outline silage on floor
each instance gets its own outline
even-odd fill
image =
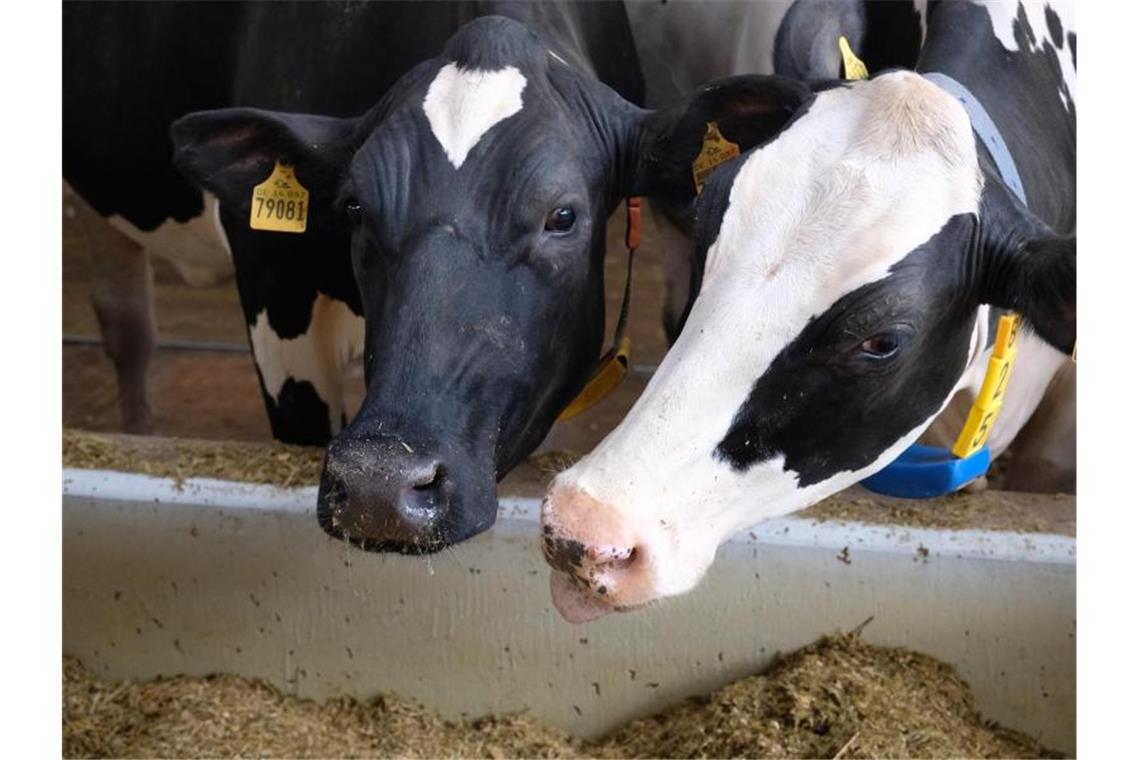
[[[746,678],[703,698],[690,700],[652,717],[631,722],[598,741],[583,742],[525,715],[492,716],[474,721],[445,721],[434,713],[392,696],[381,696],[367,703],[342,698],[322,704],[290,697],[264,684],[228,675],[199,678],[174,677],[143,684],[104,682],[93,677],[75,658],[64,658],[64,756],[75,757],[802,757],[1041,757],[1052,755],[1027,736],[987,723],[978,713],[968,686],[949,665],[909,650],[873,647],[853,633],[825,638],[786,657],[764,674]]]

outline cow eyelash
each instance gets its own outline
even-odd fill
[[[853,332],[845,329],[844,333],[857,341],[849,343],[833,360],[846,369],[859,374],[873,374],[890,370],[904,354],[914,334],[914,329],[906,323],[887,327],[871,334]]]
[[[570,206],[560,206],[550,211],[544,222],[544,232],[555,235],[566,235],[573,231],[577,218],[577,214],[574,208]]]
[[[863,355],[876,360],[885,360],[897,354],[903,344],[903,338],[900,333],[893,331],[888,331],[875,334],[863,340],[859,345],[859,350]]]

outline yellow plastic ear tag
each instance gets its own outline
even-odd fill
[[[1017,346],[1021,325],[1021,315],[1002,315],[999,322],[997,336],[984,380],[963,428],[952,450],[956,457],[965,458],[982,448],[988,438],[1001,407],[1017,353]]]
[[[572,418],[596,404],[621,383],[628,371],[631,343],[629,337],[623,337],[617,351],[613,355],[595,374],[575,399],[559,414],[558,421],[564,421]]]
[[[738,145],[728,140],[722,135],[716,122],[708,122],[701,151],[692,164],[692,171],[697,193],[700,194],[708,177],[717,166],[741,154]]]
[[[309,191],[300,184],[291,165],[277,161],[273,171],[267,179],[254,187],[251,200],[250,229],[276,232],[303,233],[306,229],[309,206]]]
[[[869,78],[869,73],[866,66],[855,54],[851,48],[847,39],[845,36],[839,36],[838,44],[843,64],[843,74],[845,79],[850,80],[863,80]]]

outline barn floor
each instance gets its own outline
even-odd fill
[[[160,346],[151,365],[150,386],[156,436],[259,441],[270,437],[235,285],[232,281],[210,288],[189,288],[166,261],[151,257],[155,272],[155,297]],[[102,433],[122,430],[113,369],[97,342],[99,332],[90,298],[88,247],[81,228],[65,211],[63,218],[63,425]],[[659,257],[654,255],[656,234],[651,217],[646,214],[642,245],[635,267],[629,329],[633,341],[634,365],[657,365],[667,347],[660,321],[664,276]],[[646,385],[647,372],[632,372],[622,386],[597,406],[569,422],[557,424],[540,450],[589,451],[624,415]],[[620,304],[625,275],[624,212],[619,211],[610,222],[607,264],[607,348]],[[513,473],[503,487],[506,493],[531,494],[548,478],[528,463]],[[162,345],[171,342],[220,343],[233,350],[193,350]]]

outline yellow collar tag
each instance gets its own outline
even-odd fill
[[[716,122],[707,122],[706,132],[701,150],[692,164],[692,173],[697,193],[700,194],[707,179],[714,169],[721,164],[739,155],[741,151],[738,145],[728,140],[722,135]]]
[[[838,42],[840,52],[843,66],[843,75],[846,80],[864,80],[869,78],[869,72],[866,66],[855,54],[851,48],[847,39],[845,36],[840,36]]]
[[[602,365],[579,394],[559,415],[558,420],[565,421],[574,417],[598,403],[622,382],[628,370],[631,347],[631,340],[626,335],[621,341],[616,351]]]
[[[1002,315],[999,321],[997,335],[984,380],[961,432],[951,451],[958,458],[968,457],[984,446],[995,423],[1003,402],[1017,352],[1017,347],[1021,326],[1021,316],[1016,314]]]
[[[309,206],[309,192],[297,179],[292,165],[277,161],[273,171],[267,179],[253,188],[249,225],[251,229],[276,232],[303,233],[306,229]]]

